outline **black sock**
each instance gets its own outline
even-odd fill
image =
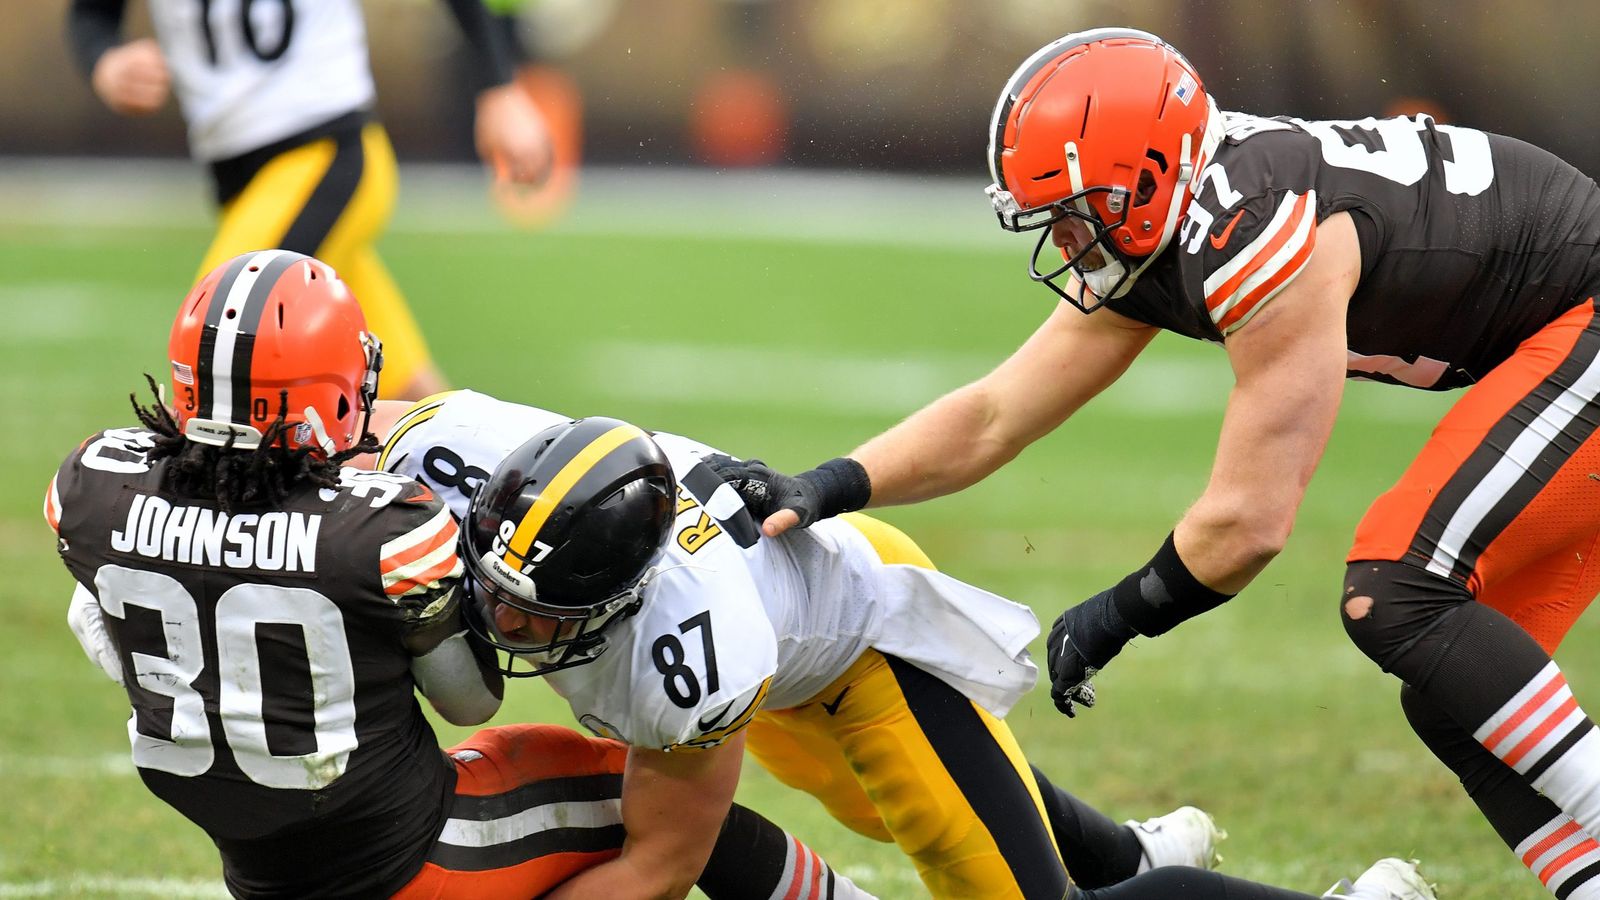
[[[859,900],[870,897],[845,876],[837,873],[815,852],[768,819],[748,808],[734,804],[724,822],[716,843],[697,885],[709,900],[762,900],[786,897],[805,887],[805,895],[830,900]]]
[[[1174,866],[1151,870],[1115,885],[1096,889],[1073,889],[1065,900],[1172,900],[1177,897],[1186,900],[1318,900],[1312,895],[1256,883],[1197,868]]]
[[[1083,888],[1095,888],[1117,883],[1133,876],[1136,872],[1142,857],[1142,848],[1130,827],[1118,824],[1074,796],[1053,785],[1038,767],[1030,766],[1041,793],[1046,814],[1063,861],[1074,882]]]

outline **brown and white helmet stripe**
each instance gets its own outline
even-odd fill
[[[185,424],[185,435],[191,440],[221,446],[231,439],[235,448],[248,449],[259,445],[262,433],[251,424],[251,372],[256,338],[262,314],[279,277],[290,267],[309,258],[293,251],[274,249],[238,257],[229,265],[208,301],[194,374],[197,406],[196,415]]]

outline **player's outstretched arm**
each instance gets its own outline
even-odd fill
[[[547,895],[550,900],[602,897],[624,900],[631,898],[681,898],[687,895],[707,863],[729,810],[738,780],[745,738],[741,731],[721,745],[705,750],[680,749],[670,752],[630,748],[623,784],[622,809],[626,837],[621,856],[577,875]]]
[[[1117,584],[1063,613],[1052,627],[1047,651],[1053,698],[1059,710],[1071,716],[1075,705],[1093,705],[1089,681],[1134,635],[1158,636],[1188,619],[1221,605],[1241,590],[1283,549],[1299,504],[1328,439],[1341,397],[1347,361],[1346,308],[1360,276],[1360,251],[1349,213],[1338,213],[1316,227],[1316,248],[1303,270],[1226,343],[1236,382],[1228,403],[1211,478],[1206,489],[1151,560]]]
[[[840,512],[864,507],[905,504],[953,493],[982,480],[1034,441],[1060,425],[1080,407],[1117,379],[1152,339],[1156,330],[1103,308],[1087,316],[1063,301],[1021,348],[989,374],[938,399],[849,454],[794,477],[779,476],[760,486],[759,473],[726,473],[757,514],[769,510],[762,529],[769,537]]]
[[[522,185],[540,185],[549,176],[553,161],[553,152],[547,124],[527,93],[513,83],[514,72],[513,51],[503,30],[495,25],[482,0],[445,0],[468,42],[478,63],[480,88],[476,98],[475,121],[475,145],[480,158],[495,170],[496,179]]]

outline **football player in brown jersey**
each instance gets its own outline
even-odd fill
[[[1600,464],[1600,314],[1600,187],[1554,155],[1512,138],[1434,122],[1430,117],[1321,121],[1221,113],[1190,63],[1155,35],[1111,27],[1067,35],[1030,56],[1003,87],[990,127],[991,199],[1004,229],[1039,233],[1027,270],[1062,302],[1012,358],[844,456],[791,479],[764,466],[728,461],[723,472],[763,515],[768,535],[845,510],[918,501],[960,490],[984,478],[1116,381],[1161,328],[1222,346],[1235,374],[1209,484],[1145,565],[1057,619],[1048,643],[1053,698],[1064,713],[1093,702],[1089,679],[1136,635],[1155,636],[1234,597],[1280,552],[1329,435],[1347,375],[1435,390],[1467,388],[1396,486],[1376,500],[1357,531],[1339,604],[1349,637],[1377,664],[1402,679],[1404,714],[1518,856],[1558,897],[1600,897],[1600,736],[1549,656],[1600,588],[1600,497],[1589,474]]]
[[[207,275],[184,300],[170,335],[172,405],[136,406],[142,426],[101,431],[70,454],[48,487],[44,512],[77,585],[68,620],[89,657],[128,692],[132,758],[147,788],[203,829],[220,850],[226,887],[237,897],[525,898],[544,894],[578,872],[618,857],[626,837],[619,800],[627,748],[555,726],[520,724],[485,729],[443,752],[414,695],[419,689],[446,720],[463,725],[483,723],[500,707],[501,681],[492,656],[466,629],[455,519],[433,491],[406,476],[341,467],[342,460],[377,449],[367,429],[383,357],[355,299],[331,267],[295,252],[270,250],[237,256]],[[698,885],[712,898],[867,897],[808,848],[747,808],[732,809]],[[681,896],[690,887],[644,869],[630,885],[642,896]]]

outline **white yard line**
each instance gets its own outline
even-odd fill
[[[221,881],[151,877],[125,877],[84,873],[75,873],[64,877],[31,881],[0,881],[0,898],[18,898],[104,895],[112,897],[149,896],[163,898],[225,898],[230,897]]]
[[[620,399],[639,399],[701,407],[775,408],[846,415],[901,417],[940,395],[983,374],[1000,359],[965,354],[927,353],[903,357],[828,355],[706,344],[617,341],[596,343],[584,350],[581,364],[594,386]],[[1137,416],[1214,415],[1223,411],[1233,380],[1221,350],[1213,358],[1153,357],[1137,361],[1121,379],[1087,407],[1087,411]],[[1438,396],[1392,386],[1356,385],[1347,391],[1343,416],[1382,424],[1427,421],[1443,414]],[[683,379],[615,378],[618,371],[665,372],[690,370],[717,372],[717,378]]]
[[[897,246],[1015,250],[1020,273],[1025,241],[1000,230],[982,193],[982,178],[802,170],[716,170],[656,167],[585,169],[572,207],[547,232],[553,234],[776,240]],[[0,158],[0,226],[77,228],[86,226],[209,227],[213,216],[206,177],[199,168],[183,160],[125,160]],[[404,167],[392,231],[404,233],[517,234],[493,209],[481,166],[461,164],[412,164]]]
[[[35,755],[0,755],[0,778],[32,779],[37,778],[118,778],[133,777],[137,774],[127,750],[119,752],[85,756]]]

